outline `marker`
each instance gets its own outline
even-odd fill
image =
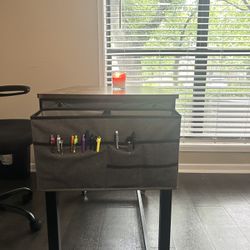
[[[117,131],[115,131],[114,140],[115,141],[115,145],[116,149],[119,149],[119,132]]]
[[[52,134],[51,133],[50,138],[51,152],[54,152],[54,150],[56,143],[56,139],[54,135]]]
[[[99,135],[96,139],[96,152],[100,152],[100,150],[101,138]]]
[[[78,136],[76,135],[74,136],[73,147],[73,153],[76,153],[76,146],[78,142]]]
[[[72,152],[73,154],[74,148],[74,135],[72,135],[70,139],[70,144],[71,148],[70,146],[70,152]]]

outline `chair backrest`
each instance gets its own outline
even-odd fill
[[[0,177],[6,178],[19,177],[25,177],[29,176],[30,170],[30,145],[32,142],[31,128],[29,119],[0,119]],[[26,94],[30,91],[30,87],[25,85],[0,85],[0,97],[5,97]],[[9,167],[2,167],[4,166],[11,166]]]
[[[4,86],[0,86],[0,97],[12,96],[16,95],[20,95],[28,93],[30,91],[30,87],[25,85],[2,85]]]

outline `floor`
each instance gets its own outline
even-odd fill
[[[239,250],[250,249],[250,175],[198,174],[180,174],[178,189],[173,192],[171,250],[194,250],[198,249],[205,250],[215,249],[222,250]],[[119,191],[107,192],[89,192],[87,201],[77,192],[65,192],[59,193],[59,201],[61,220],[61,226],[62,246],[63,250],[136,250],[143,249],[142,237],[139,220],[135,192],[131,191],[117,192]],[[35,191],[32,203],[27,205],[43,222],[43,227],[41,231],[33,234],[29,233],[29,227],[24,218],[17,215],[0,211],[0,250],[47,250],[47,237],[44,193]],[[158,211],[159,193],[155,191],[147,191],[144,198],[145,213],[147,222],[149,241],[152,250],[157,249]],[[0,181],[0,192],[5,190],[23,185],[24,181]],[[35,187],[35,180],[34,175],[26,184]]]

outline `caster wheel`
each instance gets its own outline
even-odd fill
[[[82,196],[83,194],[84,201],[88,201],[87,192],[88,191],[82,191]]]
[[[22,204],[26,204],[32,200],[32,193],[29,193],[22,196]]]
[[[141,195],[144,196],[145,196],[145,194],[146,190],[139,190],[141,191]]]
[[[40,230],[42,225],[42,224],[40,220],[36,220],[31,222],[30,223],[30,228],[32,232],[36,232]]]

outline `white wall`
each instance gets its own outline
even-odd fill
[[[30,94],[23,96],[3,98],[0,99],[0,118],[13,117],[28,117],[38,109],[38,101],[36,97],[37,93],[74,85],[97,85],[99,80],[98,75],[99,70],[98,63],[98,35],[97,0],[0,0],[0,85],[7,84],[25,84],[30,85],[32,90]]]

